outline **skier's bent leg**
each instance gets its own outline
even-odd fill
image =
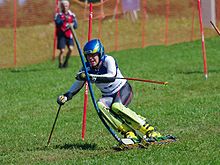
[[[112,127],[123,135],[124,135],[125,138],[128,138],[133,139],[134,142],[140,141],[139,140],[138,138],[132,130],[131,128],[121,121],[117,117],[110,113],[109,109],[105,104],[100,101],[97,102],[98,107],[100,110],[104,118]]]
[[[142,116],[137,114],[133,111],[123,105],[123,104],[116,102],[117,103],[113,103],[112,107],[112,111],[118,115],[122,118],[125,119],[126,123],[130,125],[135,129],[138,130],[145,135],[147,136],[145,137],[159,137],[161,136],[159,132],[155,131],[154,127],[147,123],[145,118]]]

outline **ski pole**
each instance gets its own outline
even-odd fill
[[[211,21],[210,22],[211,24],[214,28],[220,37],[220,31],[215,24]]]
[[[60,105],[57,112],[55,119],[53,124],[52,129],[49,136],[47,143],[47,146],[49,146],[52,134],[57,120],[60,110],[62,105]]]
[[[136,78],[131,78],[126,77],[122,78],[115,78],[118,79],[123,79],[135,81],[139,81],[149,83],[161,84],[166,85],[168,84],[168,82],[164,82],[160,81],[151,80]]]

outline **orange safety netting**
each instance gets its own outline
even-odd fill
[[[164,45],[195,40],[200,38],[199,22],[197,4],[197,0],[186,0],[182,1],[176,0],[140,0],[139,9],[123,12],[122,0],[100,0],[100,3],[93,3],[93,10],[92,38],[100,38],[104,45],[106,52],[125,49],[146,47],[152,45]],[[21,66],[40,62],[57,56],[58,53],[54,44],[54,16],[57,9],[56,0],[39,0],[35,1],[29,0],[0,0],[0,67],[6,67]],[[79,26],[76,31],[82,47],[87,40],[88,34],[89,3],[77,0],[70,0],[71,9],[77,16]],[[219,28],[220,18],[220,0],[216,0],[216,24]],[[213,29],[205,28],[205,37],[217,35]],[[78,55],[76,48],[72,55]]]

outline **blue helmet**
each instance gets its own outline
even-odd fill
[[[85,57],[89,54],[99,53],[100,61],[104,55],[104,48],[102,44],[99,39],[93,39],[89,41],[85,44],[85,45],[83,49],[83,50]]]

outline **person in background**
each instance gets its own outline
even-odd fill
[[[59,55],[59,68],[66,68],[68,65],[68,61],[70,56],[73,49],[74,44],[73,40],[73,36],[71,32],[70,26],[73,26],[74,29],[77,29],[78,25],[77,21],[76,16],[73,12],[70,11],[70,4],[68,0],[62,0],[60,6],[61,4],[61,11],[55,15],[55,22],[57,30],[57,49],[59,49],[60,50]],[[64,62],[64,57],[65,49],[66,45],[68,49],[65,60]]]
[[[102,96],[97,102],[98,107],[100,110],[105,120],[117,131],[121,133],[124,137],[131,139],[134,143],[140,143],[144,140],[148,143],[154,142],[158,142],[166,140],[175,139],[175,137],[171,136],[163,136],[151,125],[147,122],[146,118],[142,116],[131,110],[128,106],[132,99],[133,94],[131,86],[126,79],[116,79],[119,78],[123,78],[123,76],[116,61],[112,56],[105,54],[104,48],[102,44],[99,39],[92,39],[86,43],[83,50],[85,57],[87,61],[86,64],[91,82],[95,84],[101,92]],[[76,76],[76,80],[71,87],[66,93],[61,95],[57,99],[57,104],[62,105],[67,101],[71,100],[74,95],[78,93],[85,83],[86,79],[84,68],[81,68]],[[141,132],[141,136],[136,134],[137,132]]]

